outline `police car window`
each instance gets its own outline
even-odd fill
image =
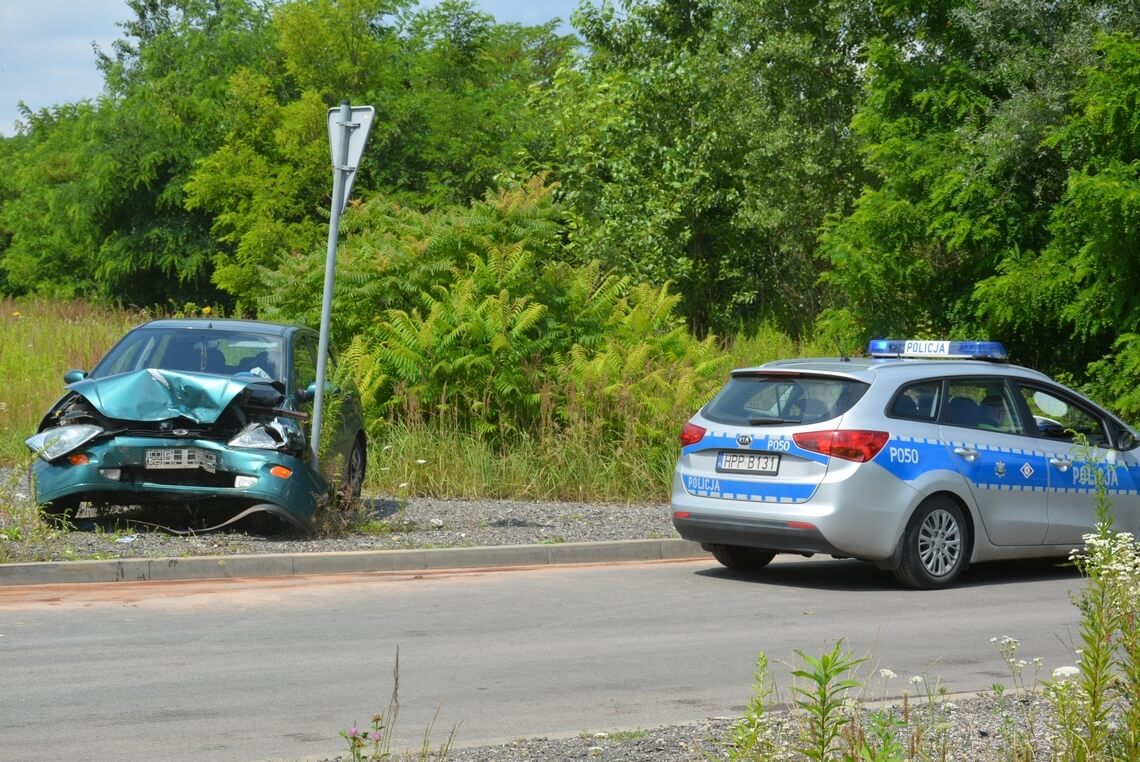
[[[1020,385],[1020,393],[1033,417],[1038,435],[1044,438],[1072,443],[1079,436],[1093,446],[1103,446],[1109,442],[1104,422],[1100,417],[1081,405],[1048,389],[1026,385]]]
[[[713,421],[738,425],[773,425],[810,423],[831,419],[844,413],[866,392],[867,384],[845,378],[798,376],[794,377],[758,374],[741,374],[733,376],[717,396],[706,405],[703,415]]]
[[[1021,419],[1020,410],[1007,384],[1002,379],[950,379],[947,384],[947,404],[942,416],[942,422],[948,425],[1013,434],[1024,434],[1027,428]]]
[[[931,421],[936,418],[941,394],[942,384],[940,380],[931,380],[908,385],[902,388],[892,402],[888,409],[888,416],[906,419]]]

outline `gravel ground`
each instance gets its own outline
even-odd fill
[[[300,553],[603,541],[633,539],[677,538],[667,506],[605,505],[503,501],[443,500],[414,498],[406,501],[373,497],[365,502],[368,520],[356,533],[312,538],[293,531],[280,531],[260,534],[240,524],[216,532],[176,535],[154,529],[146,524],[166,523],[179,530],[186,526],[187,519],[133,509],[99,517],[82,513],[75,523],[78,530],[37,536],[18,541],[0,539],[0,557],[12,562],[105,558],[151,558],[270,553]],[[213,525],[228,517],[195,517],[198,524]]]
[[[944,762],[987,762],[1055,759],[1050,741],[1050,713],[1047,704],[1038,698],[1013,699],[984,696],[914,701],[910,706],[905,724],[901,705],[865,709],[858,714],[863,737],[872,737],[871,712],[877,711],[899,724],[893,732],[900,753],[884,759],[928,760]],[[738,718],[711,718],[691,724],[625,731],[583,733],[573,737],[516,739],[500,745],[475,747],[454,746],[442,757],[453,762],[559,762],[565,760],[596,760],[602,762],[708,762],[733,759],[732,739]],[[805,724],[791,721],[787,712],[776,710],[766,713],[766,738],[776,741],[780,751],[735,758],[745,760],[804,760],[809,758],[793,751],[799,743],[796,733]],[[351,758],[343,755],[323,762],[346,762]],[[873,750],[883,749],[875,742]],[[442,758],[433,754],[431,760]]]
[[[263,553],[294,553],[647,539],[676,537],[667,506],[607,505],[505,501],[414,499],[404,501],[380,497],[367,500],[368,530],[339,536],[310,537],[291,532],[260,534],[240,524],[215,532],[174,535],[137,522],[174,523],[172,516],[127,509],[110,516],[80,515],[76,530],[37,534],[16,540],[0,529],[0,558],[11,562],[103,558],[150,558]],[[458,762],[553,762],[559,760],[591,760],[633,762],[686,762],[730,759],[726,746],[735,718],[707,718],[694,724],[607,733],[586,733],[574,737],[518,739],[498,746],[462,747],[462,728],[446,758]],[[992,695],[926,702],[927,713],[936,715],[910,724],[910,728],[920,728],[921,753],[906,758],[940,760],[1051,759],[1046,708],[1039,702],[1000,701]],[[12,504],[27,500],[25,487],[0,472],[0,499]],[[772,733],[784,738],[787,749],[796,745],[787,716],[772,712]],[[1031,739],[1036,755],[1016,757],[1011,750],[1012,737]],[[182,527],[191,519],[202,527],[227,517],[182,516]],[[741,696],[742,710],[749,697]]]

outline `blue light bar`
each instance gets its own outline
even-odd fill
[[[909,339],[900,340],[890,339],[874,339],[869,343],[868,352],[872,357],[967,359],[998,361],[1008,361],[1008,356],[1002,344],[995,341],[956,341]]]

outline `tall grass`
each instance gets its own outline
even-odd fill
[[[63,391],[63,375],[69,368],[89,369],[129,328],[146,319],[141,313],[100,307],[86,302],[60,302],[37,300],[0,300],[0,463],[11,465],[20,461],[26,452],[23,440],[34,432],[42,416]]]

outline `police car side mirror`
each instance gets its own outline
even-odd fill
[[[1134,449],[1137,445],[1137,440],[1135,435],[1130,431],[1126,430],[1122,430],[1118,438],[1118,449],[1124,451]]]

